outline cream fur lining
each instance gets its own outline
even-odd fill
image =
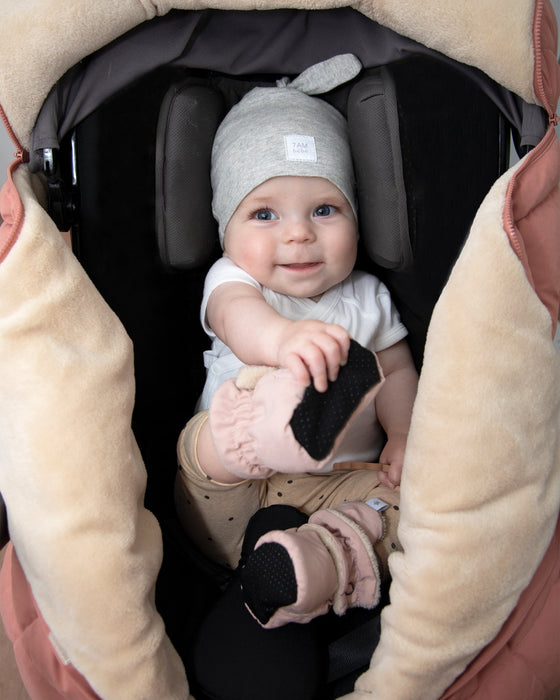
[[[484,646],[494,638],[531,579],[549,543],[557,521],[560,498],[560,392],[560,360],[551,340],[551,317],[532,290],[499,222],[511,170],[496,183],[478,212],[468,240],[435,309],[426,346],[425,360],[410,434],[402,488],[400,538],[405,551],[389,558],[392,575],[391,604],[382,612],[382,638],[373,657],[370,670],[361,677],[349,699],[379,697],[385,700],[436,700]]]
[[[12,541],[38,604],[55,640],[104,700],[188,699],[189,693],[182,663],[166,636],[163,623],[154,606],[154,587],[162,556],[161,535],[154,516],[143,508],[146,474],[130,426],[134,395],[132,346],[121,325],[90,282],[51,221],[35,199],[29,174],[21,165],[14,178],[26,213],[21,235],[0,267],[0,445],[0,489],[8,505]]]
[[[166,13],[171,9],[199,9],[206,7],[225,9],[272,9],[286,6],[307,9],[322,9],[348,5],[340,0],[301,0],[288,4],[283,0],[215,0],[207,3],[194,0],[173,0],[169,2],[153,0],[120,0],[116,2],[93,2],[89,0],[38,0],[22,3],[0,0],[0,101],[21,144],[29,147],[31,130],[41,106],[52,86],[70,68],[87,55],[144,21]],[[535,0],[471,0],[459,3],[445,0],[354,0],[353,6],[367,16],[397,31],[465,63],[476,66],[529,102],[536,101],[533,86],[534,55],[532,33]]]

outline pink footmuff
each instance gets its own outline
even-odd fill
[[[11,542],[6,549],[3,565],[0,574],[0,611],[6,632],[13,645],[18,669],[26,689],[31,697],[43,700],[100,700],[99,696],[93,691],[86,680],[73,665],[63,658],[63,654],[55,649],[50,631],[38,608]]]

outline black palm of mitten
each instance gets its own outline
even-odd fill
[[[382,376],[375,355],[355,341],[351,340],[347,363],[340,370],[336,381],[330,382],[327,391],[322,393],[317,391],[312,383],[306,388],[302,401],[296,408],[290,422],[290,426],[297,441],[314,460],[323,460],[332,450],[336,440],[367,393],[382,381]]]

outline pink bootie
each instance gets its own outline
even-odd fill
[[[343,437],[352,418],[362,411],[374,398],[384,380],[375,355],[352,340],[346,366],[340,368],[339,376],[324,393],[318,393],[312,385],[305,386],[287,369],[271,370],[259,378],[254,388],[245,388],[232,379],[220,386],[213,398],[209,413],[209,423],[214,445],[221,462],[229,472],[243,478],[267,478],[276,472],[297,473],[318,471],[327,464]]]
[[[246,607],[264,628],[276,628],[291,622],[306,623],[331,609],[340,616],[350,607],[374,608],[379,601],[379,570],[373,544],[383,536],[383,520],[378,511],[364,503],[346,503],[335,508],[318,511],[310,517],[308,523],[296,528],[268,532],[260,538],[241,573],[241,577]]]

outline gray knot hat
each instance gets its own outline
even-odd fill
[[[219,225],[219,236],[222,247],[227,224],[240,203],[253,189],[272,177],[287,175],[324,177],[340,189],[355,211],[354,174],[346,120],[336,109],[323,100],[311,96],[327,92],[355,77],[362,68],[360,61],[352,54],[343,54],[309,67],[291,82],[286,78],[277,82],[277,87],[254,88],[228,113],[218,129],[213,143],[211,173],[213,193],[212,211]]]

